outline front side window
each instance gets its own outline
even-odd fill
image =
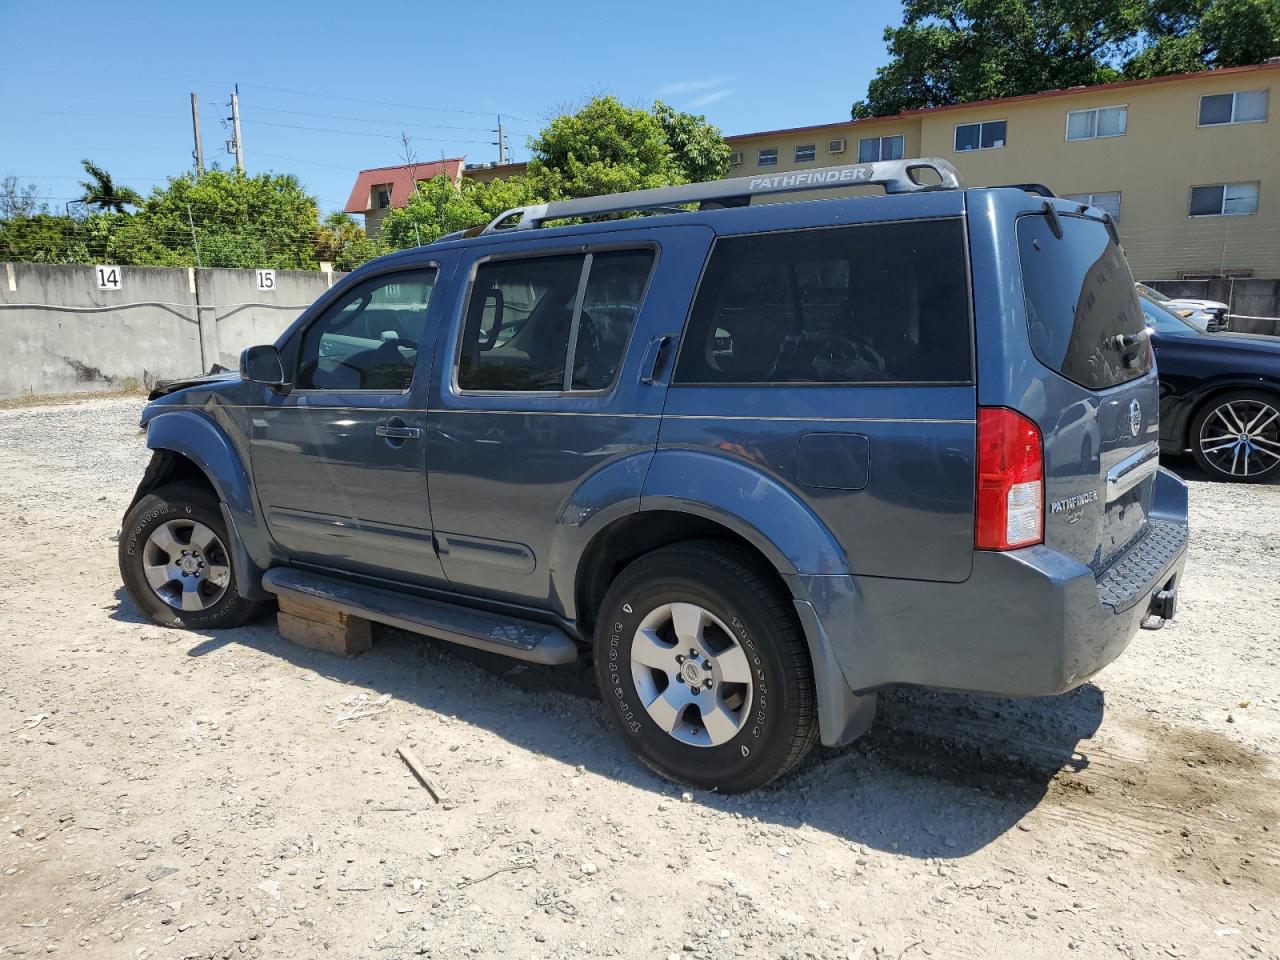
[[[794,158],[795,162],[807,162],[815,160],[816,156],[816,144],[808,144],[806,145],[799,145],[794,148]]]
[[[1206,216],[1227,216],[1256,214],[1258,209],[1259,183],[1245,183],[1223,184],[1194,186],[1191,191],[1189,215],[1193,217]]]
[[[1082,140],[1123,136],[1127,129],[1127,106],[1115,106],[1111,107],[1067,112],[1067,140]]]
[[[1007,121],[999,120],[968,124],[960,124],[955,127],[955,151],[960,152],[983,149],[994,149],[1003,148],[1006,143]]]
[[[862,138],[859,142],[859,162],[870,162],[902,159],[904,152],[904,136],[899,134],[894,136]]]
[[[457,378],[460,389],[511,392],[553,392],[606,389],[613,383],[626,350],[655,255],[649,249],[540,257],[482,263],[477,268],[463,330]]]
[[[305,330],[300,347],[296,380],[299,389],[404,391],[409,388],[423,335],[423,327],[436,276],[434,268],[375,277],[354,287]]]
[[[778,160],[778,152],[776,148],[760,149],[758,152],[758,166],[772,166],[777,164]]]
[[[1199,113],[1199,125],[1203,126],[1261,122],[1268,118],[1269,90],[1243,91],[1224,94],[1202,96],[1200,100]]]
[[[1067,194],[1062,197],[1069,200],[1093,206],[1105,211],[1115,220],[1119,221],[1121,196],[1119,192],[1105,192],[1078,194]]]
[[[971,377],[969,303],[963,223],[958,218],[779,232],[718,239],[691,311],[674,378],[675,384],[967,382]]]

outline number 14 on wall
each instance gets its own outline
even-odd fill
[[[122,271],[118,266],[101,265],[94,267],[97,289],[119,291],[122,287]]]

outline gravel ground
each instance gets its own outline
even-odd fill
[[[148,455],[136,427],[137,398],[0,411],[0,621],[7,650],[0,674],[0,953],[95,957],[704,957],[1280,957],[1280,562],[1280,486],[1231,487],[1192,476],[1193,541],[1178,620],[1160,632],[1142,632],[1122,658],[1079,691],[1053,699],[1014,701],[906,691],[885,694],[874,731],[846,751],[818,751],[794,777],[746,798],[684,793],[649,774],[609,733],[587,669],[542,669],[485,659],[392,631],[376,631],[374,651],[348,662],[283,643],[270,623],[212,635],[171,631],[145,623],[118,585],[114,535]],[[435,805],[395,754],[408,743],[448,794]]]

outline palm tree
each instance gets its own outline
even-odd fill
[[[83,159],[81,164],[90,179],[79,183],[85,193],[78,201],[100,210],[124,213],[126,206],[142,206],[144,202],[140,194],[131,188],[115,185],[110,174],[87,159]]]

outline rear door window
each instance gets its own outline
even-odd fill
[[[655,258],[654,249],[608,251],[482,262],[477,268],[463,332],[457,379],[460,389],[508,392],[604,391],[612,386],[623,359]]]
[[[723,238],[717,241],[693,306],[673,382],[684,384],[801,383],[967,383],[971,377],[971,342],[967,260],[961,219],[939,219],[793,231]]]
[[[1057,237],[1045,215],[1026,215],[1017,220],[1017,233],[1030,343],[1039,362],[1090,390],[1103,390],[1142,376],[1150,370],[1150,350],[1140,338],[1145,332],[1145,319],[1127,262],[1104,224],[1096,220],[1059,214],[1062,237]]]

